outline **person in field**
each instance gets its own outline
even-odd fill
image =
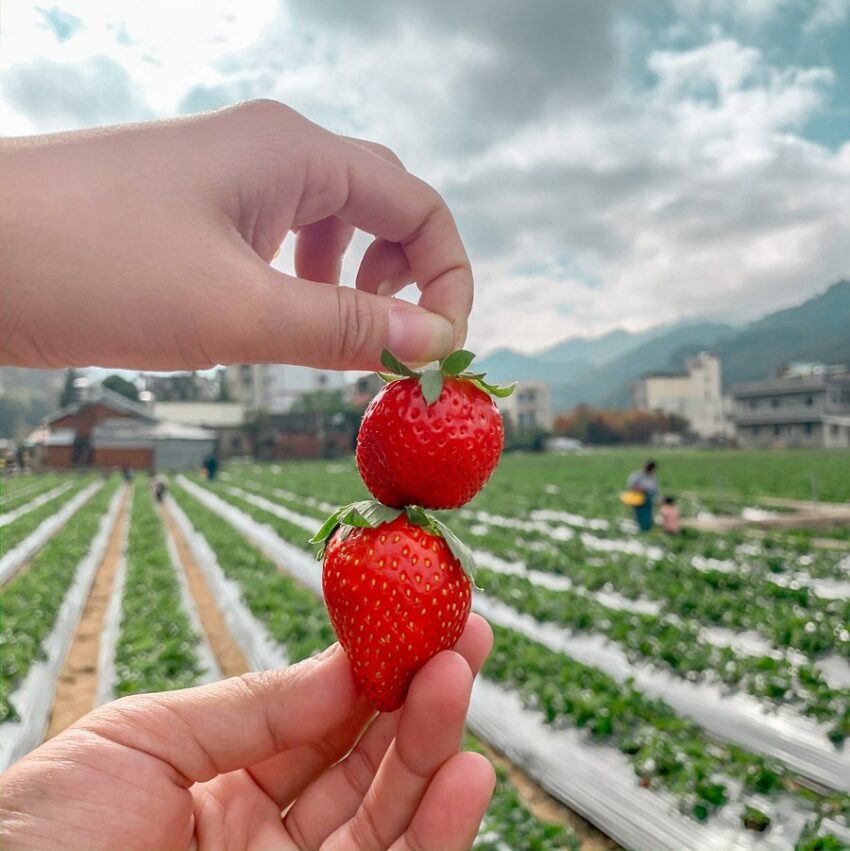
[[[661,521],[661,525],[664,532],[671,535],[677,535],[680,531],[680,513],[674,497],[672,496],[666,496],[659,511]]]
[[[0,364],[53,368],[98,365],[144,370],[194,370],[235,363],[288,363],[343,370],[378,370],[384,347],[405,362],[429,362],[463,346],[474,291],[470,264],[452,216],[436,190],[406,170],[393,152],[378,144],[332,134],[279,103],[258,101],[178,120],[0,142]],[[401,710],[375,718],[339,644],[301,664],[180,691],[124,698],[96,709],[0,775],[0,845],[7,851],[22,849],[386,848],[451,850],[471,847],[496,782],[493,768],[483,756],[459,751],[473,680],[493,644],[486,621],[473,613],[455,649],[438,654],[417,673]],[[356,228],[373,235],[352,287],[338,287],[342,260]],[[294,275],[269,265],[288,233],[296,233]],[[414,280],[421,292],[418,306],[392,297]]]
[[[652,528],[654,520],[653,509],[653,502],[659,491],[656,475],[657,465],[654,460],[648,460],[642,468],[632,473],[628,478],[627,485],[629,490],[643,495],[643,501],[633,506],[636,523],[641,532],[647,532]]]

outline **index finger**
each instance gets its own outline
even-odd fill
[[[347,199],[337,215],[353,226],[401,246],[407,258],[415,281],[421,291],[420,306],[447,318],[456,329],[456,342],[462,342],[473,301],[473,277],[469,260],[452,214],[438,192],[430,185],[370,150],[340,137],[339,142],[344,147],[347,166],[348,186]]]

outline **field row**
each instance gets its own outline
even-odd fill
[[[74,517],[1,592],[4,618],[0,735],[5,743],[16,743],[0,750],[4,765],[38,743],[46,727],[55,683],[95,573],[92,567],[104,553],[107,536],[116,532],[124,489],[112,478]],[[101,648],[96,703],[114,696],[185,687],[221,677],[202,628],[174,542],[155,506],[147,481],[138,479],[125,503],[128,525],[125,555],[116,570]],[[228,548],[225,560],[230,574],[240,576],[239,594],[256,614],[249,635],[242,635],[247,658],[261,628],[272,636],[270,664],[277,665],[305,658],[327,647],[334,639],[322,605],[220,521],[213,520],[204,531],[215,545]],[[498,786],[475,847],[494,850],[506,847],[550,849],[578,848],[578,838],[568,827],[540,820],[523,803],[504,766],[497,766]],[[32,610],[42,611],[37,630],[31,628]],[[482,744],[469,735],[466,747],[481,750]],[[27,680],[37,680],[38,689],[22,689]]]
[[[568,723],[588,730],[591,737],[615,746],[629,757],[642,785],[675,795],[680,808],[697,819],[706,818],[733,797],[744,821],[754,824],[758,817],[746,810],[750,796],[784,794],[784,788],[797,785],[788,770],[779,763],[711,739],[695,725],[679,717],[670,707],[633,689],[624,691],[620,682],[551,650],[513,630],[499,631],[507,654],[494,657],[505,664],[485,669],[485,676],[496,679],[511,689],[527,690],[530,707],[544,712],[547,721],[556,725]],[[218,486],[214,489],[239,510],[274,528],[276,533],[296,546],[304,546],[305,535],[303,526],[268,513]],[[847,807],[846,795],[824,798],[803,792],[807,805],[824,814],[833,814]],[[531,688],[519,676],[521,672],[538,676]],[[509,661],[520,652],[523,662],[514,667]],[[178,499],[185,501],[188,497],[177,488]],[[635,730],[643,730],[643,739],[635,739]],[[557,687],[541,688],[545,682],[556,683]],[[543,705],[541,695],[555,702]],[[570,686],[574,681],[583,684],[576,690]]]
[[[830,738],[840,743],[850,730],[850,693],[844,680],[833,686],[820,669],[814,654],[835,651],[845,654],[849,645],[840,625],[847,624],[847,601],[824,601],[804,589],[791,589],[720,571],[672,568],[666,560],[593,559],[563,557],[558,563],[560,573],[570,572],[564,583],[545,581],[553,565],[545,564],[540,576],[524,562],[517,564],[518,556],[526,555],[538,571],[534,549],[522,549],[529,542],[509,530],[487,539],[488,552],[479,554],[479,564],[499,568],[501,573],[483,568],[477,580],[489,594],[537,618],[579,631],[601,634],[618,643],[632,661],[648,661],[690,681],[710,674],[712,680],[729,687],[738,687],[773,705],[788,702],[800,706],[805,713],[829,725]],[[725,647],[709,640],[704,626],[722,626],[740,631],[755,630],[773,642],[771,646],[736,648],[735,633]],[[282,489],[248,483],[253,492],[275,496],[276,503],[320,517],[326,507],[281,497]],[[639,596],[663,602],[654,612],[636,611],[627,604]],[[242,489],[230,493],[262,508],[270,506]],[[611,606],[612,591],[626,598],[619,607]],[[452,519],[457,531],[463,535],[463,522]],[[850,668],[840,657],[838,667]]]

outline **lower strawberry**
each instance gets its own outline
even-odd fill
[[[405,512],[370,503],[378,508],[365,523],[361,514],[350,506],[334,515],[339,524],[330,536],[324,552],[323,586],[325,601],[333,627],[352,664],[353,671],[376,710],[393,711],[401,706],[413,675],[436,653],[454,646],[466,625],[471,606],[471,582],[461,558],[455,554],[461,543],[440,523],[414,508]],[[356,525],[347,525],[343,520],[355,518]],[[322,543],[321,532],[314,541]]]

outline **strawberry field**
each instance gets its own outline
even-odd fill
[[[498,755],[499,788],[478,837],[477,847],[553,849],[606,841],[588,837],[587,821],[622,846],[637,848],[842,848],[850,846],[850,555],[841,526],[821,532],[743,528],[721,534],[686,528],[677,537],[636,533],[631,516],[616,498],[626,476],[644,460],[638,453],[611,452],[575,456],[507,456],[481,494],[464,509],[439,515],[473,550],[478,569],[472,607],[492,622],[497,644],[474,689],[467,746]],[[178,688],[255,668],[283,665],[308,657],[335,640],[321,597],[321,569],[306,541],[333,509],[366,496],[352,460],[227,466],[214,483],[193,474],[171,477],[166,502],[158,507],[145,476],[128,484],[92,475],[27,477],[3,485],[0,525],[3,625],[0,755],[3,767],[39,743],[62,709],[64,683],[87,708],[122,694]],[[667,453],[659,456],[661,489],[677,495],[685,516],[792,511],[772,499],[850,501],[850,462],[841,453]],[[74,679],[65,662],[86,626],[99,636],[95,677]],[[544,813],[514,781],[517,769],[557,802]],[[232,642],[242,660],[235,668],[220,649],[222,640]],[[211,607],[217,609],[225,636],[210,628]],[[199,597],[193,571],[212,593]],[[99,615],[92,603],[98,595],[108,603]]]

